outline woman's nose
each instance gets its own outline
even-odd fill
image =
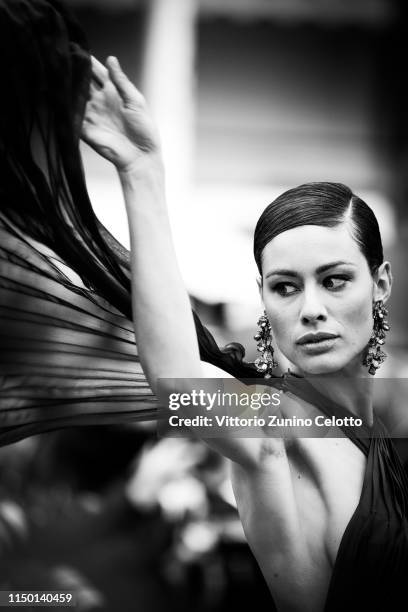
[[[325,321],[327,318],[327,312],[325,307],[322,301],[319,297],[318,292],[312,289],[304,292],[304,297],[302,306],[300,314],[301,321],[305,324],[310,323],[316,321]]]

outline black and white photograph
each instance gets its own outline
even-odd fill
[[[275,612],[403,612],[408,610],[408,224],[408,5],[401,0],[0,0],[0,609],[73,609],[79,612],[223,612],[259,609]]]

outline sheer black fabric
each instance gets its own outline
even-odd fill
[[[79,149],[80,130],[90,82],[90,55],[83,33],[66,9],[56,0],[0,0],[0,60],[4,87],[0,99],[0,328],[1,356],[0,409],[0,443],[11,442],[29,434],[81,423],[104,423],[153,418],[157,405],[140,367],[133,331],[130,289],[129,254],[97,220],[88,197]],[[212,337],[195,315],[201,358],[239,376],[257,376],[256,369],[242,361],[243,349],[238,344],[221,351]]]
[[[29,435],[63,427],[84,424],[106,424],[158,418],[158,404],[149,387],[139,362],[132,321],[95,290],[85,287],[78,276],[60,260],[54,252],[29,238],[7,220],[0,217],[0,406],[0,444],[8,443]],[[236,347],[223,352],[219,349],[211,335],[195,317],[202,358],[241,376],[253,369],[241,361],[241,354]]]

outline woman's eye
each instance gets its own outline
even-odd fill
[[[272,290],[282,296],[288,296],[293,294],[297,291],[297,287],[291,283],[287,283],[281,282],[272,287]]]
[[[350,280],[346,277],[342,276],[330,276],[332,277],[327,277],[323,282],[324,286],[328,289],[334,290],[342,288],[346,284],[347,280]]]

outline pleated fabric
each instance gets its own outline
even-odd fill
[[[72,425],[118,423],[155,417],[157,401],[150,389],[142,370],[138,357],[132,322],[96,292],[74,283],[72,272],[62,264],[55,253],[35,245],[3,220],[0,224],[0,367],[1,374],[0,395],[0,444],[11,442],[31,434]]]
[[[132,323],[129,252],[98,222],[88,196],[79,146],[82,121],[89,92],[91,69],[89,48],[84,34],[73,16],[59,0],[0,0],[0,67],[3,85],[0,106],[0,443],[8,443],[29,435],[71,425],[117,423],[157,417],[157,404],[140,366]],[[243,362],[244,349],[237,343],[221,350],[194,313],[201,358],[239,376],[259,376],[254,367]]]
[[[96,290],[86,287],[79,276],[53,251],[29,237],[0,214],[0,445],[16,441],[27,436],[64,427],[80,425],[114,424],[159,418],[158,402],[150,388],[140,364],[132,321],[117,309]],[[221,350],[212,336],[201,324],[194,313],[202,358],[238,376],[256,376],[253,365],[242,361],[243,351],[238,343]]]

